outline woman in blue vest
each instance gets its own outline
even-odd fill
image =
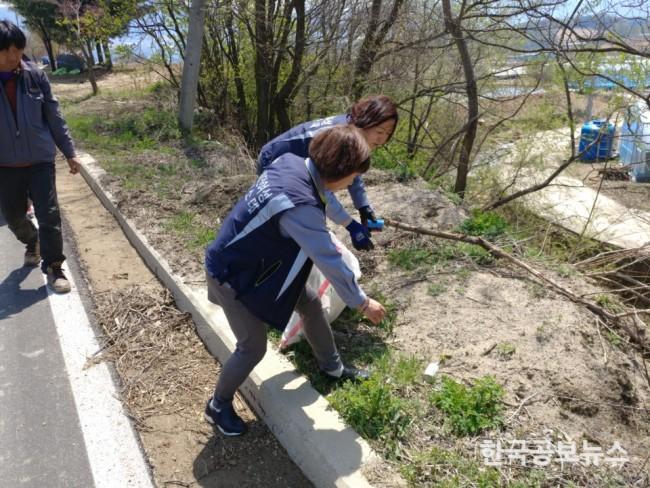
[[[308,156],[309,145],[315,134],[324,129],[337,125],[350,123],[359,128],[371,150],[383,145],[392,137],[398,121],[397,105],[388,97],[383,95],[373,95],[360,100],[352,106],[348,113],[308,122],[301,124],[278,136],[263,146],[258,157],[257,170],[259,175],[282,154],[291,153],[304,158]],[[356,177],[348,188],[355,207],[360,213],[361,223],[353,219],[331,192],[325,192],[328,200],[327,216],[336,223],[345,227],[350,234],[353,245],[357,250],[369,250],[374,247],[367,226],[367,221],[377,219],[368,199],[361,177]]]
[[[241,435],[245,429],[244,423],[234,411],[232,403],[235,392],[265,354],[267,324],[282,331],[294,309],[301,315],[306,339],[310,345],[322,371],[333,378],[354,379],[367,379],[368,373],[343,365],[336,347],[331,329],[325,317],[317,291],[305,285],[313,263],[317,265],[347,305],[360,311],[375,325],[384,318],[385,310],[380,303],[366,296],[330,238],[326,223],[326,193],[346,188],[369,167],[369,148],[361,131],[352,125],[339,125],[321,131],[312,139],[308,159],[289,153],[283,154],[268,167],[226,218],[215,239],[206,249],[206,270],[209,300],[221,306],[237,339],[236,349],[223,366],[214,394],[206,406],[205,417],[227,436]]]

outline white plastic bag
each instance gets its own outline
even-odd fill
[[[307,285],[318,292],[326,318],[330,324],[339,316],[346,306],[334,289],[334,288],[318,268],[314,264],[307,281]],[[283,349],[290,345],[298,342],[302,339],[303,333],[303,321],[299,314],[294,311],[283,333],[279,349]],[[360,265],[357,259],[340,241],[331,231],[330,236],[336,247],[337,251],[342,254],[343,260],[352,271],[358,280],[361,275]]]

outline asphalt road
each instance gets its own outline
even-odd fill
[[[4,219],[0,215],[0,488],[29,487],[40,488],[151,487],[150,475],[131,425],[122,410],[108,366],[85,368],[85,361],[98,347],[76,284],[70,294],[57,296],[48,291],[40,268],[26,268],[22,266],[24,249],[9,230]],[[70,246],[66,244],[67,267],[73,271],[74,282],[82,283],[74,271],[78,269],[70,252]],[[125,444],[130,450],[120,451]]]

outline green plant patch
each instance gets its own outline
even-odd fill
[[[600,294],[595,296],[595,300],[597,304],[611,312],[616,313],[623,313],[624,309],[620,302],[616,298],[606,294]]]
[[[474,210],[471,217],[462,222],[459,229],[464,233],[469,235],[485,237],[489,239],[493,239],[505,233],[508,227],[507,222],[504,217],[494,212],[485,212],[478,210]]]
[[[393,265],[408,271],[427,268],[434,269],[437,265],[441,265],[453,260],[464,260],[471,261],[480,265],[486,265],[491,263],[495,260],[492,255],[482,247],[467,243],[461,242],[454,243],[446,243],[429,248],[414,246],[390,250],[388,254],[389,262]]]
[[[393,386],[382,373],[374,373],[369,380],[359,383],[347,382],[330,394],[328,398],[333,407],[338,411],[348,424],[364,437],[370,439],[395,439],[403,437],[407,432],[412,420],[411,408],[408,401],[395,394]]]
[[[497,344],[496,348],[496,352],[498,357],[503,360],[509,360],[513,356],[516,351],[516,348],[514,344],[507,342]]]
[[[485,249],[479,246],[462,242],[460,242],[455,245],[455,258],[466,258],[480,265],[487,265],[494,262],[494,257]]]
[[[416,453],[410,462],[401,466],[401,473],[411,487],[429,486],[439,488],[448,488],[469,487],[492,488],[500,486],[501,475],[496,468],[482,466],[479,461],[467,458],[455,451],[433,447],[429,451]]]
[[[182,237],[187,246],[191,250],[196,250],[205,248],[209,242],[213,240],[216,234],[216,230],[202,225],[196,221],[196,215],[190,212],[183,211],[173,216],[164,224],[165,228],[173,232]]]
[[[389,251],[388,255],[389,261],[392,264],[408,271],[423,267],[430,267],[436,264],[439,260],[437,255],[433,250],[417,247],[411,247],[407,248],[402,248]]]
[[[431,297],[436,297],[444,293],[447,289],[446,285],[442,283],[433,283],[428,286],[427,292]]]
[[[504,393],[503,388],[490,375],[477,380],[473,386],[469,387],[444,375],[441,380],[439,387],[432,392],[429,397],[430,402],[446,415],[445,423],[454,434],[459,436],[470,435],[475,435],[487,429],[499,428],[503,425],[501,401]]]

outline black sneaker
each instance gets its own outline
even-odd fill
[[[218,408],[213,407],[212,399],[207,402],[204,414],[206,421],[215,426],[226,436],[240,436],[245,432],[246,428],[245,424],[243,421],[235,412],[232,404]]]
[[[27,244],[25,253],[24,258],[24,266],[29,267],[34,267],[39,265],[41,261],[40,246],[38,238],[36,238],[33,242]]]
[[[332,372],[324,371],[328,376],[336,380],[348,380],[357,382],[369,380],[370,376],[369,371],[347,366],[343,366],[343,369],[340,375],[337,375],[338,371],[336,372]]]
[[[56,293],[66,293],[70,292],[71,288],[70,284],[62,268],[62,263],[58,262],[57,263],[53,263],[46,267],[47,280],[48,284],[53,290]]]

